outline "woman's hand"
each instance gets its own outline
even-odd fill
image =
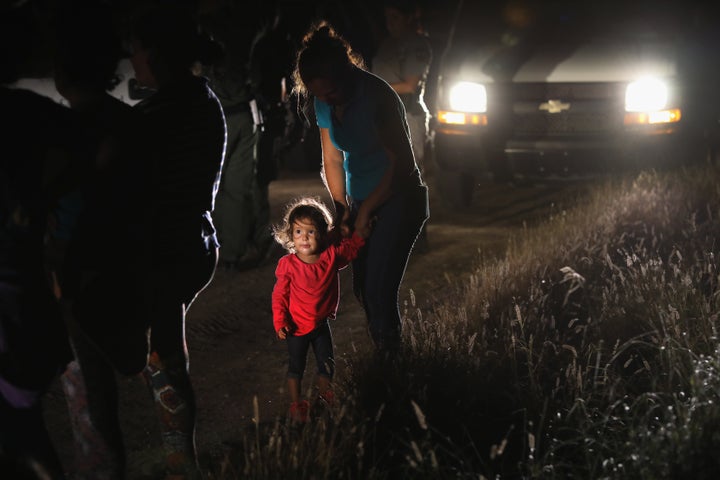
[[[341,233],[339,228],[333,226],[328,232],[327,237],[327,243],[330,245],[336,245],[340,243],[342,239]]]
[[[350,226],[350,209],[345,205],[338,201],[334,201],[335,210],[336,214],[335,215],[334,224],[340,233],[341,237],[349,237],[352,233]]]
[[[368,238],[371,233],[375,218],[370,216],[368,212],[361,207],[358,212],[354,225],[354,230],[357,235],[364,239]]]
[[[342,220],[339,227],[339,230],[342,236],[342,237],[346,238],[351,236],[352,234],[352,229],[350,224],[349,217]]]

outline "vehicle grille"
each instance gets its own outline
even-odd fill
[[[615,117],[608,112],[570,114],[562,113],[549,114],[541,112],[533,114],[516,115],[514,125],[515,132],[520,135],[537,134],[561,134],[565,135],[580,134],[600,134],[618,131],[621,124]]]
[[[622,87],[614,84],[515,84],[513,99],[512,126],[515,136],[592,135],[607,135],[621,131],[624,117],[623,100],[624,91]],[[540,105],[550,100],[559,101],[568,106],[567,110],[551,113],[539,109]]]

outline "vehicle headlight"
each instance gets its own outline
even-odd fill
[[[485,86],[481,84],[472,82],[459,82],[450,88],[448,99],[451,110],[465,112],[487,112],[487,95]]]
[[[633,82],[628,85],[626,89],[625,102],[625,110],[628,112],[651,112],[666,109],[668,101],[668,86],[662,81],[655,78],[645,78]]]

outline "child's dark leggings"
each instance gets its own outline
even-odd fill
[[[332,336],[328,320],[327,319],[322,322],[311,332],[305,335],[299,336],[287,336],[287,342],[289,357],[288,378],[302,379],[305,369],[308,349],[312,346],[314,354],[316,359],[318,374],[332,379],[334,374],[335,365],[333,351]]]

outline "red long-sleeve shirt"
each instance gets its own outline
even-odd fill
[[[339,271],[347,266],[349,262],[356,258],[359,250],[364,244],[364,240],[355,234],[351,237],[343,239],[339,245],[332,245],[321,253],[317,262],[310,264],[304,262],[294,254],[285,255],[279,260],[276,270],[276,281],[272,295],[273,324],[276,332],[283,327],[289,327],[294,336],[305,335],[315,329],[319,321],[335,317],[339,302]]]

